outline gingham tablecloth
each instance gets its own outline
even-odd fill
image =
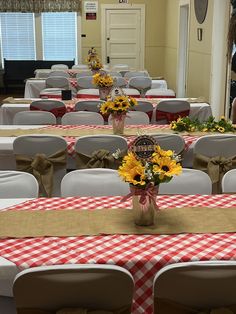
[[[14,239],[0,240],[0,255],[16,264],[21,269],[37,266],[59,264],[90,263],[118,265],[125,268],[131,272],[135,281],[135,289],[133,309],[133,314],[145,313],[149,314],[153,313],[152,306],[152,291],[153,279],[157,271],[170,263],[210,260],[236,260],[236,233],[222,233],[220,234],[189,234],[167,235],[118,235],[67,237],[61,238],[57,237]],[[101,208],[127,208],[131,206],[130,200],[120,203],[121,197],[80,197],[76,198],[65,198],[35,199],[7,209],[25,210],[44,210],[85,209],[93,210]],[[183,195],[163,196],[159,195],[157,201],[160,209],[165,209],[169,207],[199,206],[214,207],[236,207],[236,195],[213,195],[209,196],[199,195]]]
[[[112,126],[108,125],[103,126],[99,125],[83,125],[79,126],[73,125],[55,125],[53,126],[48,126],[48,128],[63,129],[90,129],[92,130],[97,129],[95,130],[104,129],[112,129]],[[156,131],[158,129],[169,128],[169,126],[167,125],[131,125],[126,127],[131,129],[134,128],[140,128],[140,132],[145,133],[145,130],[152,130],[152,129]],[[70,156],[74,156],[75,152],[74,148],[77,138],[75,137],[64,137],[67,142],[67,149],[68,153]],[[188,150],[189,146],[199,138],[199,136],[182,135],[185,141],[185,150]],[[134,140],[135,136],[129,136],[126,139],[129,146],[133,140]]]

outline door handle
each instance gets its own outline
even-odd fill
[[[110,58],[111,57],[107,56],[107,61],[108,65],[110,62]]]

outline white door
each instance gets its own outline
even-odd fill
[[[112,66],[116,64],[128,64],[132,68],[138,70],[143,69],[144,60],[144,41],[142,37],[144,33],[145,22],[141,20],[143,15],[141,9],[137,8],[129,9],[131,8],[124,9],[120,9],[116,8],[112,9],[106,8],[104,14],[105,19],[103,21],[104,32],[103,33],[105,38],[103,38],[104,50],[104,62],[108,63]]]

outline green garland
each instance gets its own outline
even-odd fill
[[[229,132],[235,132],[235,128],[230,120],[226,120],[224,116],[221,117],[219,121],[215,121],[215,117],[210,116],[207,121],[201,123],[198,119],[192,119],[188,117],[178,118],[177,121],[172,121],[170,125],[171,129],[177,132],[182,132],[184,131],[191,132],[199,131],[204,132],[218,132],[222,133]]]

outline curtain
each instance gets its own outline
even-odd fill
[[[68,12],[72,11],[75,12],[79,12],[81,8],[81,0],[0,0],[0,12],[31,12],[35,13],[48,12]]]

